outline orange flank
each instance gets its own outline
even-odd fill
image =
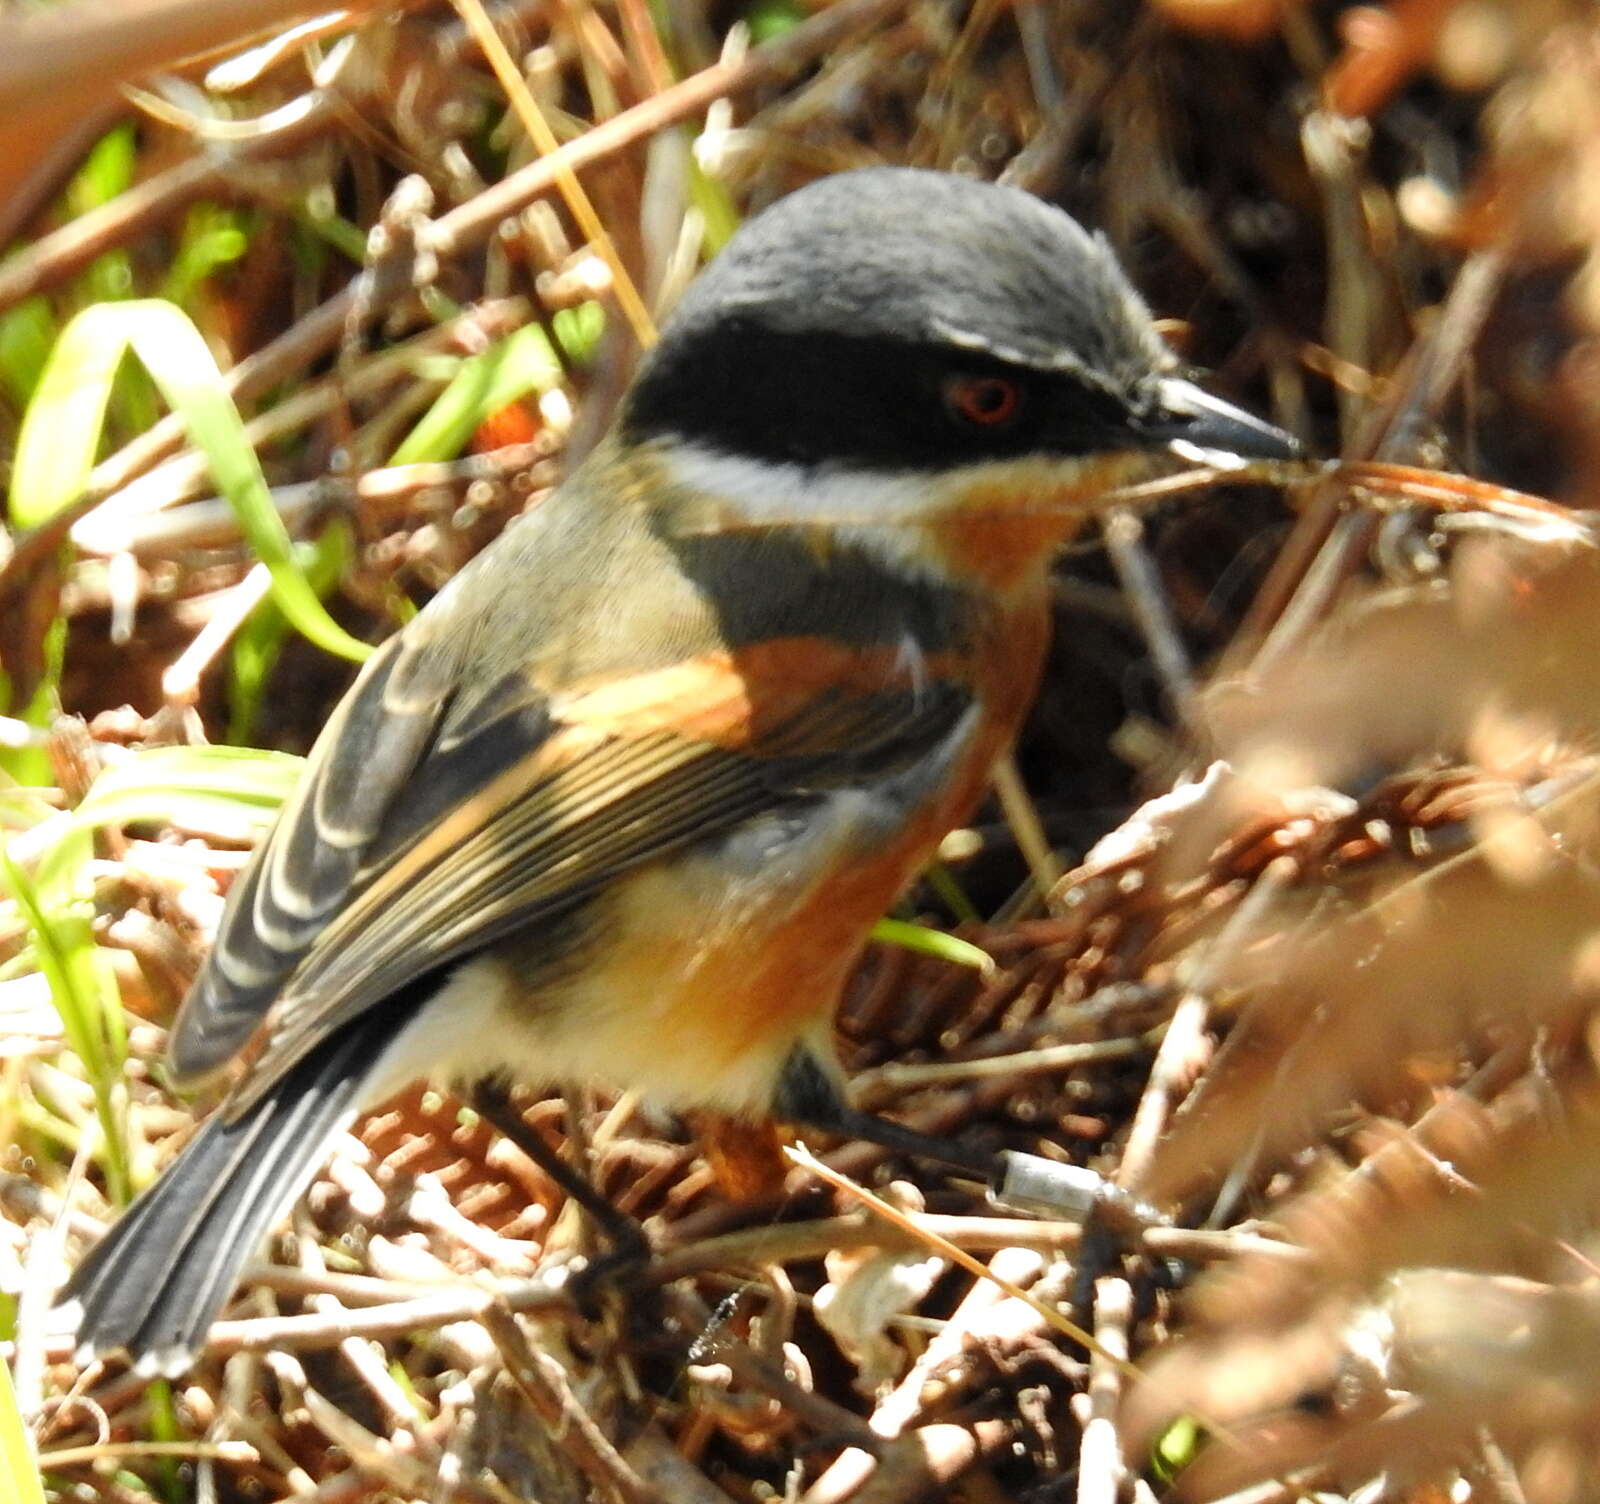
[[[994,761],[1010,745],[1031,701],[1048,641],[1048,616],[1042,589],[1014,608],[991,616],[972,655],[962,664],[962,677],[982,687],[981,718],[953,773],[887,842],[863,851],[856,830],[841,825],[836,849],[811,853],[809,886],[753,884],[747,892],[729,892],[694,871],[693,863],[641,873],[618,883],[610,933],[618,938],[596,965],[619,995],[655,998],[654,1036],[700,1064],[706,1079],[718,1079],[827,1020],[872,926],[927,864],[945,833],[969,817],[984,793]]]

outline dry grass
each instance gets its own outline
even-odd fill
[[[1458,468],[1582,510],[1599,495],[1600,31],[1588,6],[1430,0],[1330,13],[1284,0],[973,4],[845,0],[748,54],[722,11],[682,5],[664,48],[641,0],[495,11],[614,248],[599,257],[561,204],[461,21],[428,3],[366,24],[338,78],[311,88],[300,49],[227,98],[181,63],[163,120],[140,126],[131,179],[99,206],[55,201],[72,154],[18,215],[27,237],[0,269],[0,313],[33,305],[48,330],[115,266],[146,291],[193,241],[194,206],[228,199],[246,243],[185,291],[185,305],[220,350],[291,529],[349,528],[335,614],[375,638],[543,492],[602,428],[637,349],[618,316],[585,355],[581,307],[609,297],[618,264],[658,310],[734,218],[821,172],[884,158],[1013,177],[1104,228],[1176,338],[1227,387],[1365,471],[1171,501],[1105,558],[1089,549],[1063,566],[1056,659],[1019,759],[1041,823],[1070,871],[1040,903],[1002,820],[951,839],[950,869],[983,915],[958,927],[999,963],[992,978],[880,946],[855,978],[839,1026],[859,1102],[925,1128],[1090,1165],[1178,1222],[1122,1231],[997,1213],[974,1186],[841,1144],[827,1163],[898,1207],[919,1237],[797,1166],[774,1197],[730,1200],[689,1133],[585,1092],[527,1107],[653,1235],[652,1265],[600,1311],[577,1309],[559,1274],[590,1234],[533,1167],[448,1100],[416,1092],[359,1127],[247,1281],[194,1374],[170,1391],[114,1370],[79,1373],[42,1322],[48,1290],[112,1212],[116,1170],[96,1123],[110,1111],[135,1179],[164,1162],[193,1119],[159,1079],[162,1037],[251,834],[235,815],[103,831],[81,872],[91,952],[115,979],[127,1021],[128,1067],[108,1107],[71,1049],[22,905],[0,898],[0,1269],[18,1394],[54,1498],[951,1501],[1153,1498],[1150,1444],[1194,1416],[1211,1438],[1177,1488],[1183,1497],[1575,1500],[1597,1496],[1594,1251],[1600,1111],[1596,721],[1600,561],[1586,523],[1457,484],[1448,514],[1380,465]],[[43,736],[0,722],[52,771],[0,793],[13,858],[124,749],[223,735],[303,750],[346,672],[301,641],[245,631],[256,657],[229,662],[251,557],[172,426],[130,393],[83,503],[28,534],[0,534],[0,663],[19,692],[48,670],[48,626],[66,621],[65,719]],[[512,402],[476,428],[474,459],[385,464],[439,386],[437,356],[468,353],[537,318],[565,357],[549,398]],[[1199,687],[1158,681],[1137,623],[1199,666]],[[206,157],[199,111],[261,122]],[[977,1257],[1011,1289],[965,1271],[935,1238]],[[1058,1331],[1062,1314],[1094,1334],[1093,1352]]]

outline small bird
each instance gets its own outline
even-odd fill
[[[834,1008],[872,926],[975,805],[1031,704],[1047,643],[1051,556],[1112,487],[1213,458],[1290,458],[1292,438],[1185,380],[1104,242],[1026,192],[924,170],[873,168],[835,174],[794,193],[746,225],[688,291],[625,396],[613,429],[563,485],[466,567],[368,662],[318,740],[298,792],[231,891],[216,941],[172,1028],[169,1063],[180,1081],[241,1064],[224,1102],[79,1266],[60,1298],[86,1357],[125,1348],[145,1372],[186,1369],[255,1247],[316,1172],[334,1135],[416,1077],[480,1089],[473,1101],[504,1109],[506,1082],[541,1087],[572,1079],[636,1090],[661,1108],[821,1126],[916,1146],[917,1135],[848,1109],[830,1039]]]

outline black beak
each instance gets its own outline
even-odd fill
[[[1159,382],[1159,407],[1138,429],[1149,448],[1162,449],[1197,464],[1229,466],[1246,459],[1287,460],[1301,457],[1303,448],[1292,435],[1208,393],[1186,380],[1170,377]]]

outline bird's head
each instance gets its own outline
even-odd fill
[[[1019,190],[930,171],[874,167],[827,177],[785,198],[746,225],[684,297],[626,400],[619,429],[624,443],[649,446],[675,481],[745,525],[806,524],[868,528],[910,554],[938,553],[941,566],[1001,578],[1041,564],[1093,499],[1115,486],[1185,463],[1293,456],[1297,446],[1287,434],[1208,394],[1185,377],[1107,246],[1064,213]]]

